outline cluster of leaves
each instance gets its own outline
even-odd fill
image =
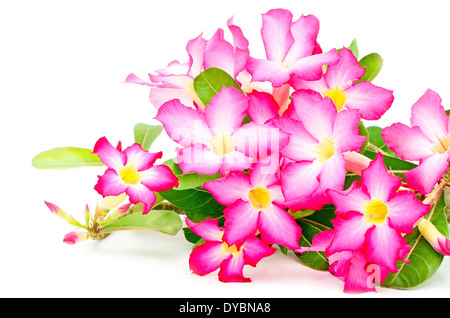
[[[186,240],[194,244],[199,243],[200,237],[196,236],[188,227],[182,228],[180,213],[197,223],[208,218],[219,219],[219,225],[223,220],[223,211],[225,207],[218,203],[208,191],[202,188],[204,183],[220,177],[220,175],[201,175],[194,173],[183,174],[175,159],[164,162],[179,179],[179,186],[175,189],[159,192],[159,199],[149,214],[142,215],[137,206],[126,215],[114,221],[101,225],[97,230],[101,233],[108,233],[121,230],[155,230],[166,234],[175,235],[182,229]],[[383,283],[384,286],[404,289],[419,285],[433,275],[439,267],[443,259],[443,255],[435,251],[416,228],[414,232],[405,236],[407,242],[411,247],[411,251],[406,257],[407,263],[400,262],[397,273],[389,275]],[[102,162],[90,149],[71,147],[62,147],[42,152],[33,158],[33,167],[41,169],[68,168],[94,166],[103,166]],[[403,178],[403,174],[418,165],[401,159],[388,148],[381,135],[381,128],[376,126],[366,127],[361,120],[360,133],[368,138],[361,150],[362,155],[374,160],[378,152],[382,152],[386,167],[391,173]],[[319,211],[307,210],[291,213],[302,229],[301,245],[306,247],[310,246],[315,235],[333,227],[331,220],[335,218],[335,206],[327,205]],[[241,89],[231,76],[217,68],[208,68],[194,79],[194,89],[201,101],[206,105],[224,86]],[[443,191],[426,216],[442,234],[448,236],[446,196]],[[163,130],[162,126],[139,123],[134,126],[135,142],[140,144],[144,150],[149,150],[151,145]],[[367,69],[361,81],[372,81],[378,74],[384,62],[378,53],[371,53],[358,60],[360,65]],[[309,252],[294,255],[305,265],[316,270],[327,271],[329,264],[324,252]],[[349,172],[346,177],[345,187],[348,188],[355,180],[359,180],[360,176]],[[359,52],[355,39],[348,47],[358,59]],[[288,254],[288,249],[278,246],[283,253]]]

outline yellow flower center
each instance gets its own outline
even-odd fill
[[[449,149],[450,145],[450,136],[444,136],[446,137],[442,137],[438,138],[438,141],[433,145],[432,150],[433,152],[438,153],[444,153]]]
[[[136,167],[133,165],[127,165],[119,170],[119,172],[120,176],[124,183],[128,185],[132,185],[136,184],[140,181],[142,177],[141,173],[137,171]]]
[[[239,254],[240,252],[235,244],[234,244],[230,246],[226,243],[224,242],[221,247],[222,249],[222,253],[228,255],[232,254],[233,255],[235,256]]]
[[[340,88],[335,87],[325,92],[324,96],[328,97],[332,100],[335,105],[337,110],[340,111],[342,110],[346,100],[346,97],[342,89]]]
[[[259,209],[264,209],[268,208],[271,204],[271,198],[270,194],[267,190],[267,189],[260,187],[256,187],[249,191],[248,196],[248,197],[254,208]]]
[[[383,223],[385,220],[388,212],[388,208],[387,207],[382,200],[378,199],[373,199],[368,202],[367,202],[363,208],[363,213],[365,221],[371,224],[375,224],[375,225]]]
[[[327,137],[323,139],[319,141],[319,142],[316,146],[315,153],[317,160],[321,163],[323,163],[332,156],[333,156],[335,151],[334,145],[334,141],[331,137]]]
[[[216,136],[212,138],[211,143],[213,147],[213,151],[216,155],[221,156],[230,153],[234,150],[234,144],[233,139],[229,136],[223,135],[219,135],[221,136]]]

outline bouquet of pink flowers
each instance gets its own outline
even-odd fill
[[[220,282],[249,282],[242,272],[245,265],[256,266],[261,259],[269,257],[278,249],[288,256],[295,255],[302,264],[316,270],[326,271],[343,280],[345,292],[356,293],[376,290],[375,285],[404,289],[419,285],[437,271],[445,255],[450,255],[449,229],[446,212],[445,189],[450,183],[448,175],[450,156],[450,120],[437,93],[428,88],[412,107],[410,125],[399,123],[384,128],[369,125],[370,121],[379,120],[394,102],[393,91],[371,83],[381,69],[383,61],[377,52],[359,58],[357,42],[324,52],[317,41],[319,22],[314,15],[300,16],[296,21],[289,10],[273,9],[262,15],[261,35],[266,54],[264,59],[253,57],[243,30],[229,19],[226,26],[233,41],[225,41],[225,30],[219,28],[209,40],[199,36],[186,43],[186,63],[173,61],[144,80],[131,73],[124,82],[147,86],[159,125],[135,124],[134,133],[135,143],[126,147],[111,144],[106,137],[101,137],[92,148],[61,147],[44,151],[33,158],[33,166],[40,169],[88,166],[104,166],[105,170],[92,188],[102,196],[92,212],[87,205],[84,220],[80,221],[54,204],[46,202],[49,210],[77,228],[64,236],[64,243],[73,244],[89,239],[102,239],[114,231],[133,230],[152,230],[174,235],[182,230],[187,241],[194,245],[188,263],[192,272],[201,276],[217,271]],[[150,145],[164,131],[178,145],[176,158],[159,163],[163,152],[150,152]]]

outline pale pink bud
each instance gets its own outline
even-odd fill
[[[353,151],[348,151],[350,152],[345,152],[343,153],[344,159],[346,163],[346,170],[347,170],[354,173],[358,175],[361,175],[361,171],[369,167],[369,165],[371,161],[372,160],[365,156],[360,153]]]
[[[422,219],[418,225],[419,230],[423,236],[437,252],[450,257],[450,240],[441,233],[438,230],[430,221],[426,219]]]
[[[88,239],[88,233],[83,231],[74,231],[67,233],[64,237],[63,242],[72,245],[78,243],[79,243]]]

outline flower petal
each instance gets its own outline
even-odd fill
[[[354,212],[350,212],[343,216],[339,216],[332,221],[335,231],[336,229],[335,235],[327,251],[328,254],[333,254],[337,252],[348,251],[356,251],[360,250],[363,246],[365,241],[365,235],[367,231],[371,226],[364,221],[362,213]]]
[[[326,191],[327,196],[329,196],[336,207],[335,215],[343,215],[350,211],[358,212],[362,213],[364,204],[368,201],[370,201],[369,195],[365,192],[363,186],[362,188],[356,180],[347,190],[343,191],[338,191],[332,190]]]
[[[267,58],[269,61],[282,62],[290,50],[291,46],[294,42],[294,38],[291,32],[292,14],[290,11],[282,9],[273,9],[262,15],[262,19],[263,21],[261,31]]]
[[[127,188],[127,186],[120,177],[115,170],[111,169],[107,169],[103,175],[99,177],[99,179],[97,183],[94,187],[95,190],[104,197],[109,196],[116,196],[121,194],[125,192]]]
[[[223,163],[223,157],[218,156],[213,153],[208,147],[202,144],[195,144],[179,150],[177,154],[177,162],[181,170],[185,173],[195,172],[196,173],[206,175],[213,175],[220,171]]]
[[[132,165],[136,167],[137,171],[143,171],[148,169],[152,167],[156,160],[162,158],[162,152],[150,153],[142,149],[141,144],[136,143],[131,146],[126,148],[123,152],[127,155],[127,161],[126,165]]]
[[[185,147],[189,146],[194,143],[207,144],[212,136],[212,134],[207,125],[204,114],[191,108],[185,106],[178,100],[170,100],[160,107],[157,114],[156,119],[162,123],[168,135],[171,139]]]
[[[248,109],[248,114],[252,121],[258,124],[263,124],[270,119],[278,117],[278,113],[279,107],[277,103],[272,95],[266,92],[253,91],[247,95],[249,100]]]
[[[332,65],[338,62],[339,56],[335,48],[327,52],[313,55],[303,58],[297,61],[289,70],[290,75],[294,75],[300,79],[313,81],[318,80],[323,76],[323,65]]]
[[[241,252],[237,254],[233,254],[222,262],[218,276],[219,277],[219,281],[224,282],[250,282],[250,279],[243,276],[243,268],[245,265],[244,254]]]
[[[291,46],[288,53],[283,62],[289,65],[294,64],[298,60],[305,57],[312,55],[316,46],[316,42],[319,30],[319,20],[315,16],[311,15],[302,15],[296,22],[292,23],[291,28],[292,36],[294,37],[294,41]]]
[[[317,163],[317,161],[311,162],[304,161],[298,163],[290,162],[285,168],[281,170],[281,185],[283,193],[287,201],[293,200],[305,196],[307,196],[313,193],[319,185],[318,176],[322,170],[323,165]]]
[[[337,190],[342,190],[344,186],[345,178],[347,172],[345,168],[345,162],[344,158],[342,154],[337,152],[332,156],[326,160],[320,173],[318,177],[319,181],[319,185],[314,192],[313,196],[314,200],[321,204],[326,204],[331,203],[330,199],[325,194],[326,190],[330,189]]]
[[[245,95],[235,88],[229,87],[223,87],[211,100],[209,105],[205,109],[205,118],[208,126],[215,136],[222,135],[231,136],[236,130],[242,126],[243,120],[247,113],[248,101]]]
[[[343,90],[351,86],[365,74],[365,68],[361,67],[358,62],[356,58],[350,50],[344,47],[340,50],[339,55],[340,59],[337,63],[328,67],[326,72],[323,77],[330,88],[339,88]]]
[[[162,191],[169,190],[178,185],[178,178],[174,175],[172,171],[168,166],[162,165],[153,166],[146,171],[144,177],[139,181],[152,191],[158,192]]]
[[[255,235],[257,228],[257,222],[259,215],[259,211],[253,207],[253,205],[248,201],[244,201],[239,198],[234,204],[230,205],[224,209],[223,213],[225,218],[225,230],[224,234],[223,239],[228,245],[233,245],[246,238],[251,235]]]
[[[401,191],[393,195],[387,203],[389,223],[391,227],[402,233],[410,233],[414,230],[414,226],[417,221],[428,213],[430,209],[430,205],[425,205],[418,201],[414,193],[410,191]]]
[[[144,185],[142,184],[135,184],[137,185],[132,185],[127,187],[126,193],[129,195],[129,199],[131,203],[135,204],[142,203],[142,214],[147,214],[151,209],[153,205],[156,201],[156,195],[149,189]]]
[[[270,81],[274,87],[280,87],[285,84],[289,82],[290,78],[289,71],[277,62],[261,59],[257,59],[250,57],[247,62],[246,67],[248,71],[252,76],[252,82],[261,82]]]
[[[425,136],[422,132],[419,127],[409,127],[401,123],[395,123],[390,126],[383,128],[381,132],[383,140],[386,142],[387,146],[397,154],[401,159],[408,160],[417,161],[421,159],[426,158],[433,154],[431,149],[432,144]]]
[[[126,164],[126,155],[111,145],[111,144],[105,137],[101,137],[96,143],[93,150],[93,154],[97,154],[101,161],[110,168],[111,168],[117,171]]]
[[[218,269],[222,263],[226,258],[231,257],[227,254],[223,253],[222,242],[207,242],[195,247],[192,251],[189,258],[189,262],[190,270],[194,273],[201,276],[208,274]]]
[[[450,158],[448,152],[442,154],[436,153],[424,159],[420,162],[419,166],[405,173],[405,179],[408,185],[412,188],[418,191],[421,195],[429,194],[433,189],[436,184],[442,176],[449,168],[449,160]]]
[[[358,126],[360,122],[359,112],[352,110],[343,110],[338,113],[335,120],[333,130],[333,134],[332,136],[335,146],[341,153],[349,151],[359,151],[366,139],[366,137],[360,136]]]
[[[222,242],[223,233],[223,229],[218,226],[218,219],[212,219],[208,218],[204,221],[197,223],[192,222],[190,219],[186,218],[185,221],[192,231],[192,232],[201,237],[207,242],[214,241],[218,242]]]
[[[393,92],[384,88],[373,85],[372,83],[362,81],[344,91],[345,99],[344,107],[348,109],[355,109],[359,111],[361,115],[361,118],[368,120],[377,120],[390,108],[394,100]]]
[[[401,178],[394,176],[388,173],[383,161],[383,155],[380,153],[378,153],[376,158],[371,162],[368,168],[362,171],[361,176],[361,184],[366,187],[369,194],[372,199],[379,199],[383,201],[383,202],[387,202],[390,196],[398,190],[402,182]]]
[[[276,249],[263,243],[262,241],[255,237],[249,237],[245,241],[241,247],[244,253],[244,258],[247,264],[251,266],[255,267],[259,261],[263,258],[267,257],[275,253]]]
[[[258,228],[261,234],[262,241],[269,245],[274,244],[278,244],[286,247],[290,249],[296,249],[300,247],[299,242],[302,232],[302,230],[299,225],[295,222],[294,218],[285,211],[273,203],[269,209],[261,211],[258,220]]]
[[[437,141],[436,138],[448,135],[447,124],[448,120],[448,116],[445,112],[443,106],[441,105],[442,99],[438,94],[430,89],[428,89],[412,107],[411,114],[411,126],[418,126],[426,137],[433,143]]]
[[[375,286],[373,283],[373,278],[371,274],[368,270],[367,261],[363,253],[359,252],[355,253],[349,264],[349,267],[345,277],[344,292],[349,293],[359,293],[371,291],[376,291]]]
[[[240,199],[244,200],[248,200],[248,193],[251,188],[248,176],[242,172],[232,172],[223,178],[214,180],[207,182],[203,185],[203,188],[209,191],[220,204],[227,206],[233,204],[236,200]]]

